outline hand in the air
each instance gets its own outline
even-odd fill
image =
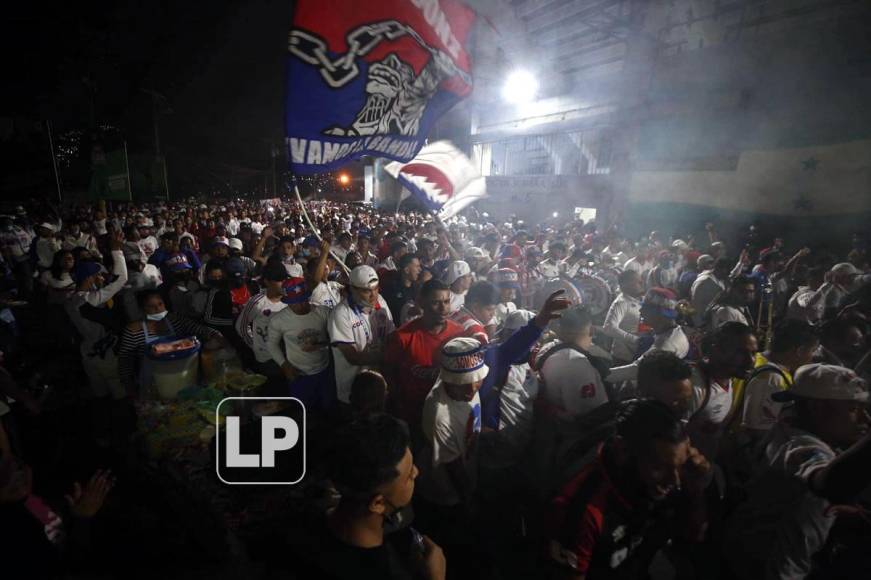
[[[549,296],[541,310],[534,319],[535,325],[542,329],[546,328],[549,322],[560,317],[559,312],[568,308],[571,304],[570,300],[563,296],[566,290],[562,289],[553,293]]]
[[[65,496],[72,513],[78,517],[87,518],[93,517],[101,509],[106,497],[115,484],[115,480],[110,470],[97,470],[83,489],[77,481],[74,485],[73,492]]]

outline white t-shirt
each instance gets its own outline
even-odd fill
[[[52,237],[50,238],[38,238],[35,243],[37,244],[36,249],[39,267],[46,269],[51,267],[53,262],[54,254],[61,249],[61,244],[56,238]]]
[[[811,573],[813,556],[823,548],[836,518],[835,514],[829,512],[830,503],[810,490],[808,483],[813,474],[829,465],[836,457],[835,451],[815,435],[790,426],[788,422],[779,421],[772,430],[765,451],[766,467],[749,486],[749,499],[740,506],[728,523],[725,543],[728,553],[742,555],[730,561],[739,579],[776,578],[783,580],[803,580]]]
[[[452,291],[450,291],[450,313],[453,314],[460,310],[464,306],[466,293],[460,294],[455,293]]]
[[[620,293],[615,299],[607,312],[603,326],[603,333],[613,339],[611,351],[614,358],[621,361],[632,361],[635,357],[638,340],[637,332],[640,319],[640,301],[636,298]]]
[[[744,402],[742,413],[741,426],[745,428],[763,431],[767,431],[773,428],[779,417],[783,404],[772,400],[771,395],[787,388],[787,383],[783,375],[773,369],[770,369],[759,373],[749,382],[744,386]],[[774,363],[769,362],[766,366],[778,367],[783,372],[788,373],[788,369]]]
[[[710,395],[706,404],[704,403],[707,387],[707,381],[698,368],[694,366],[692,375],[693,395],[690,411],[691,420],[688,425],[688,429],[693,446],[699,450],[705,457],[712,461],[716,459],[720,439],[723,433],[726,420],[728,416],[732,405],[733,393],[730,379],[726,385],[722,385],[715,381],[710,381]]]
[[[536,374],[531,369],[528,363],[510,366],[505,385],[500,390],[500,415],[497,433],[482,433],[480,460],[489,467],[508,467],[515,464],[526,450],[532,434],[534,415],[534,402],[538,394],[539,386]]]
[[[680,326],[676,326],[671,329],[656,335],[653,344],[647,352],[656,350],[670,352],[682,359],[688,355],[689,351],[689,342],[683,330]]]
[[[538,271],[546,278],[555,278],[559,277],[561,273],[565,272],[566,268],[565,264],[560,262],[556,262],[551,259],[546,259],[538,264]]]
[[[471,401],[458,401],[450,398],[445,391],[440,380],[437,381],[424,401],[421,427],[425,438],[424,448],[417,460],[418,467],[420,471],[416,484],[418,493],[424,498],[440,505],[450,506],[460,503],[461,498],[454,486],[445,466],[461,457],[470,477],[474,482],[476,470],[477,440],[481,430],[481,409],[479,395],[476,393]]]
[[[237,333],[253,351],[257,362],[262,363],[267,362],[273,359],[268,347],[268,330],[271,319],[288,306],[279,299],[274,301],[268,298],[265,292],[261,292],[250,299],[236,320],[235,326]]]
[[[704,313],[720,292],[724,291],[726,287],[725,283],[716,278],[710,269],[701,273],[696,279],[691,288],[691,303],[695,312],[694,317],[694,322],[697,327],[702,325]]]
[[[310,300],[312,304],[326,307],[332,309],[336,307],[341,300],[341,290],[345,287],[337,282],[331,281],[319,283],[317,287],[313,290]]]
[[[720,306],[713,308],[711,314],[711,328],[714,329],[718,328],[727,322],[735,321],[740,322],[749,326],[752,326],[751,322],[743,310],[732,306],[724,305],[720,305]]]
[[[324,307],[312,306],[310,312],[304,315],[295,314],[290,308],[285,308],[275,315],[271,316],[268,325],[267,349],[276,363],[280,366],[287,362],[306,375],[316,375],[329,366],[329,341],[327,328],[330,311]],[[284,349],[280,348],[283,340]]]
[[[349,404],[351,386],[354,379],[362,367],[350,363],[336,346],[342,344],[350,344],[359,352],[374,347],[382,347],[388,334],[394,330],[392,316],[385,300],[378,295],[379,308],[361,310],[350,305],[347,299],[342,300],[331,313],[328,326],[328,331],[334,357],[338,400]]]
[[[511,313],[516,311],[517,308],[514,302],[509,302],[505,303],[498,303],[496,309],[494,319],[497,327],[501,328]]]
[[[572,348],[565,348],[546,358],[540,373],[544,383],[544,396],[548,402],[578,416],[589,412],[608,401],[604,385],[599,374],[583,354]],[[546,355],[547,349],[538,355],[540,358]],[[556,341],[551,349],[562,343]]]
[[[652,269],[653,265],[651,261],[643,261],[637,257],[635,257],[626,261],[623,267],[624,270],[630,270],[636,272],[646,281],[648,272]]]
[[[299,277],[303,277],[304,275],[302,266],[294,261],[286,262],[283,262],[287,273],[289,277],[294,278]]]

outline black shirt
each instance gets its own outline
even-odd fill
[[[415,578],[409,565],[411,558],[411,531],[407,528],[385,535],[384,542],[381,546],[373,548],[361,548],[344,543],[333,535],[323,520],[317,524],[292,536],[290,543],[294,558],[290,566],[295,578],[325,580],[359,580],[363,579],[394,580],[411,580]]]
[[[655,553],[669,542],[675,530],[677,493],[662,501],[654,502],[626,495],[615,483],[616,468],[607,460],[608,450],[607,445],[600,452],[598,458],[566,485],[552,504],[550,516],[550,556],[554,562],[586,575],[587,580],[648,578],[647,571]]]
[[[396,276],[392,282],[384,288],[381,293],[387,303],[396,326],[400,326],[400,319],[403,307],[406,303],[414,301],[416,296],[416,289],[414,285],[406,287],[402,281],[401,276]]]

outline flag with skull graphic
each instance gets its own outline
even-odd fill
[[[470,204],[486,196],[486,181],[468,157],[447,141],[439,141],[425,146],[415,158],[408,163],[393,162],[385,165],[385,171],[396,179],[429,208],[437,212],[440,219],[447,220],[456,215]]]
[[[402,162],[410,161],[420,150],[432,124],[472,89],[471,64],[466,44],[476,14],[459,0],[380,0],[374,3],[355,0],[298,0],[288,42],[286,101],[286,140],[290,166],[295,173],[307,174],[331,171],[354,159],[367,155],[387,158]]]

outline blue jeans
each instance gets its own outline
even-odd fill
[[[288,384],[288,388],[290,395],[302,401],[308,412],[327,413],[335,406],[336,396],[335,376],[332,363],[327,368],[315,375],[301,375]]]

